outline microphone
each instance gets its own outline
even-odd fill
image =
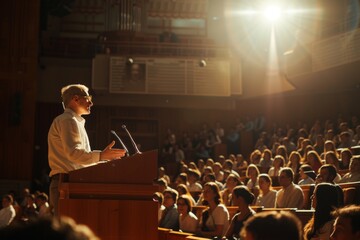
[[[122,146],[124,150],[125,148],[126,152],[126,156],[129,156],[129,152],[127,148],[124,143],[123,143],[121,139],[116,133],[114,130],[111,130],[111,132],[118,140]]]
[[[130,133],[127,129],[126,125],[122,125],[122,127],[127,133],[130,138],[131,141],[136,151],[135,155],[136,154],[141,154],[141,153],[138,148],[137,145],[133,139]]]

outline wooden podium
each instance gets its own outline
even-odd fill
[[[61,179],[59,185],[60,196],[59,203],[59,212],[61,216],[68,216],[74,219],[78,223],[88,225],[102,240],[157,239],[158,216],[157,203],[152,200],[152,196],[154,192],[159,191],[157,187],[153,185],[153,181],[157,176],[157,150],[154,150],[116,160],[101,163],[70,172],[68,176]]]

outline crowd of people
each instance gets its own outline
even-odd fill
[[[265,131],[263,123],[261,128],[255,128],[260,124],[240,124],[236,131],[239,136],[241,131],[250,131],[257,137],[254,148],[248,158],[237,152],[231,153],[227,156],[221,155],[215,156],[214,145],[229,141],[228,136],[219,122],[212,130],[205,123],[192,140],[186,133],[179,141],[174,133],[169,130],[162,152],[166,156],[173,155],[166,160],[178,163],[179,168],[175,176],[169,176],[166,171],[167,165],[164,161],[159,169],[159,178],[155,181],[156,185],[160,186],[155,198],[159,206],[159,227],[193,233],[198,236],[210,238],[238,239],[247,235],[253,236],[245,239],[263,239],[254,236],[261,233],[248,231],[248,226],[264,218],[282,218],[274,213],[262,216],[254,211],[254,207],[282,209],[305,209],[304,194],[301,185],[311,185],[316,186],[311,196],[311,207],[314,211],[313,216],[305,226],[301,226],[297,232],[299,238],[284,238],[289,239],[360,239],[360,230],[353,227],[352,238],[344,238],[338,237],[345,232],[339,223],[339,213],[349,211],[357,212],[355,219],[359,220],[360,206],[356,205],[350,207],[344,205],[344,194],[341,183],[360,182],[360,156],[358,152],[360,145],[360,124],[355,116],[349,122],[340,117],[337,122],[328,120],[323,123],[316,121],[310,128],[305,124],[299,124],[299,128],[272,128],[272,131]],[[192,206],[206,206],[199,218],[192,213]],[[238,211],[231,220],[227,206],[238,206]],[[196,155],[186,155],[187,150],[196,150]],[[236,128],[232,128],[228,135],[233,135]],[[172,221],[167,213],[170,208]],[[294,229],[298,228],[295,220]],[[171,203],[165,198],[171,198]],[[264,118],[260,122],[264,123]]]

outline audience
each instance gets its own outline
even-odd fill
[[[360,181],[360,156],[351,146],[360,142],[351,140],[359,138],[360,126],[357,122],[351,129],[341,118],[339,126],[331,121],[326,121],[323,127],[318,119],[310,129],[307,124],[299,124],[295,127],[274,125],[274,130],[258,132],[257,149],[253,149],[248,159],[240,153],[240,148],[236,147],[237,152],[230,152],[228,158],[224,155],[215,156],[213,146],[219,143],[217,134],[205,123],[202,128],[192,139],[187,133],[179,140],[173,131],[167,138],[166,148],[174,151],[177,147],[186,152],[176,167],[176,175],[172,175],[173,168],[169,165],[160,166],[158,177],[153,183],[159,186],[159,192],[154,193],[153,198],[158,204],[158,216],[159,226],[211,238],[239,238],[242,224],[245,224],[241,235],[246,239],[272,239],[271,235],[281,231],[272,231],[266,237],[262,235],[265,230],[253,231],[271,218],[273,226],[284,224],[281,219],[288,219],[293,229],[297,229],[297,219],[282,212],[256,213],[250,209],[250,204],[267,208],[302,208],[304,203],[304,195],[301,188],[297,185],[316,184],[312,199],[312,207],[316,210],[305,228],[305,239],[328,239],[332,228],[333,218],[330,213],[334,208],[343,207],[344,195],[341,186],[336,184]],[[13,197],[3,199],[3,207],[0,211],[0,227],[6,228],[11,222],[16,223],[18,218],[30,225],[42,216],[51,216],[46,193],[40,193],[35,197],[28,190],[20,201],[22,211],[16,212],[12,204],[8,204]],[[351,225],[355,215],[359,215],[359,205],[339,209],[334,213],[336,218],[333,234],[330,239],[358,239],[360,235],[358,225]],[[197,204],[207,206],[199,219],[191,212],[200,191],[203,192]],[[246,123],[239,127],[232,127],[236,134],[241,138],[241,131],[254,131],[248,127],[251,122],[248,118]],[[299,228],[292,237],[283,237],[292,231],[289,226],[288,231],[275,239],[300,239],[302,232]],[[229,213],[226,206],[238,206],[238,211],[229,223]],[[201,146],[209,153],[201,158],[192,158]],[[273,181],[275,185],[279,181],[281,188],[278,192],[272,189]],[[5,213],[10,213],[10,220],[3,221]],[[227,136],[227,129],[222,127],[222,137]],[[277,229],[268,225],[262,228]],[[259,174],[269,169],[269,174]],[[168,176],[164,169],[169,169]],[[243,186],[242,179],[248,187]],[[269,175],[279,178],[272,179]],[[354,137],[350,136],[352,130]],[[202,181],[199,177],[203,174]]]

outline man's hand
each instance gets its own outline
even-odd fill
[[[115,141],[112,141],[100,154],[100,160],[108,160],[119,159],[124,156],[125,156],[126,152],[127,151],[123,149],[111,148],[115,145]]]

